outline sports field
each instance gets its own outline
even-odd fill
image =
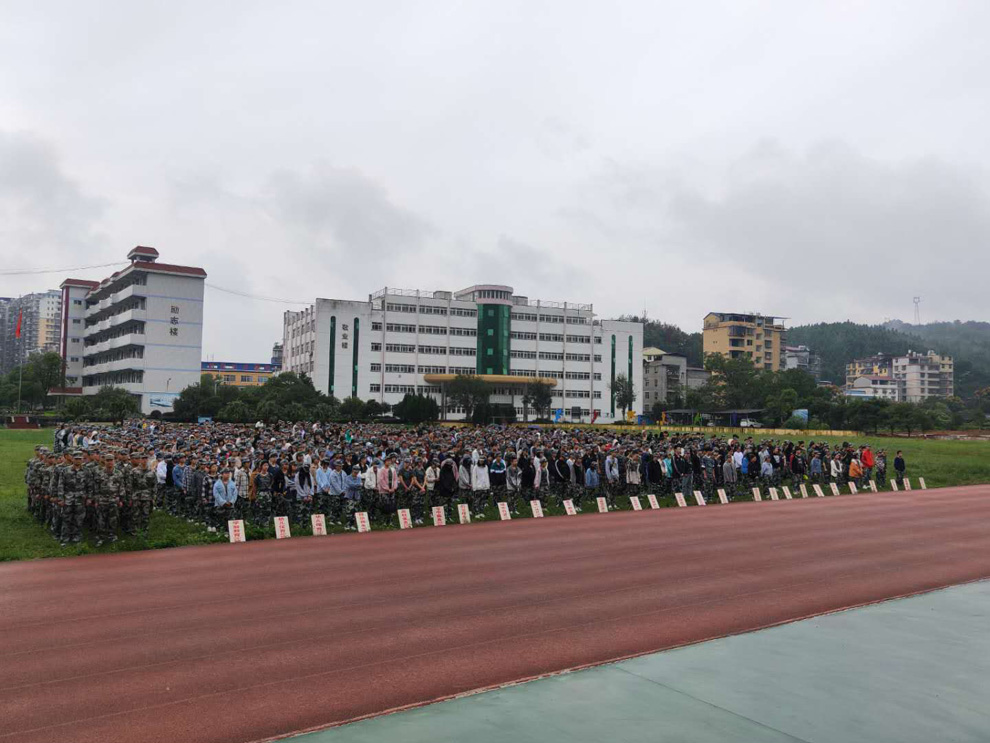
[[[0,429],[0,561],[96,553],[116,552],[222,542],[225,536],[207,533],[202,527],[160,512],[153,513],[148,539],[124,537],[116,543],[97,548],[91,541],[62,548],[27,512],[23,479],[25,462],[32,456],[34,445],[52,445],[52,431],[13,431]],[[889,454],[888,465],[891,469],[894,451],[902,449],[907,461],[909,478],[924,477],[929,488],[990,483],[990,441],[952,441],[875,437],[865,437],[852,443],[868,443],[875,449],[885,448]],[[795,432],[794,439],[815,440],[813,432]],[[748,431],[742,434],[759,438],[758,432]],[[559,509],[547,508],[548,515],[556,515]],[[671,498],[662,504],[674,505]],[[498,518],[493,511],[487,517]],[[842,443],[838,440],[827,439],[833,443]]]
[[[541,676],[750,631],[855,606],[989,577],[990,486],[970,487],[601,514],[316,537],[0,564],[0,740],[21,743],[46,741],[232,743],[268,740]],[[802,689],[771,692],[768,682],[753,677],[767,705],[794,714],[786,699]],[[857,713],[876,718],[877,710],[864,708]],[[894,684],[877,675],[870,684]],[[689,680],[705,687],[702,674]]]

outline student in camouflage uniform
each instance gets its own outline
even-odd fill
[[[261,527],[267,524],[272,520],[272,489],[273,477],[269,470],[269,465],[266,461],[261,464],[260,470],[255,476],[255,487],[256,495],[251,512],[253,522]]]
[[[132,466],[129,480],[131,500],[131,523],[134,533],[147,536],[157,479],[154,470],[150,469],[147,464],[146,456],[140,452],[136,452],[132,457]]]
[[[119,515],[119,492],[121,488],[119,469],[115,468],[115,456],[109,453],[105,455],[103,468],[97,471],[96,478],[97,548],[105,542],[116,543]]]
[[[72,465],[62,471],[58,480],[57,498],[62,511],[60,535],[62,547],[70,543],[78,543],[82,541],[82,530],[85,517],[86,481],[87,474],[84,470],[84,457],[81,451],[76,450],[72,455]]]

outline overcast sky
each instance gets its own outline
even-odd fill
[[[320,297],[361,299],[384,286],[453,290],[477,283],[504,283],[533,298],[592,303],[602,317],[641,312],[696,332],[706,310],[752,310],[791,317],[790,322],[912,320],[912,296],[922,295],[922,320],[990,319],[990,91],[990,2],[792,2],[416,2],[0,1],[0,254],[4,268],[54,268],[120,261],[134,244],[158,247],[162,261],[203,266],[211,285],[300,302]],[[266,361],[288,305],[235,297],[207,287],[203,357],[241,361]],[[0,276],[0,296],[57,287],[64,275]],[[106,269],[75,274],[100,279]]]

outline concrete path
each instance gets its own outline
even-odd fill
[[[809,743],[990,741],[990,706],[985,695],[990,681],[990,582],[981,582],[851,610],[492,691],[294,738],[291,743],[368,743],[387,740],[412,743],[454,740],[482,743],[671,741],[696,743],[803,741]]]

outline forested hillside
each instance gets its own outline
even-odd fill
[[[622,316],[620,320],[635,322],[645,322],[643,347],[655,347],[670,353],[686,355],[688,366],[703,367],[702,348],[702,333],[686,333],[677,326],[636,316]]]
[[[924,352],[931,350],[953,356],[955,360],[955,383],[957,395],[969,399],[977,390],[990,386],[990,323],[976,322],[935,323],[916,326],[896,321],[885,324],[872,326],[846,322],[798,326],[788,329],[787,345],[806,345],[820,355],[822,362],[822,378],[840,385],[845,382],[845,364],[852,359],[880,353],[903,354],[910,350]]]

